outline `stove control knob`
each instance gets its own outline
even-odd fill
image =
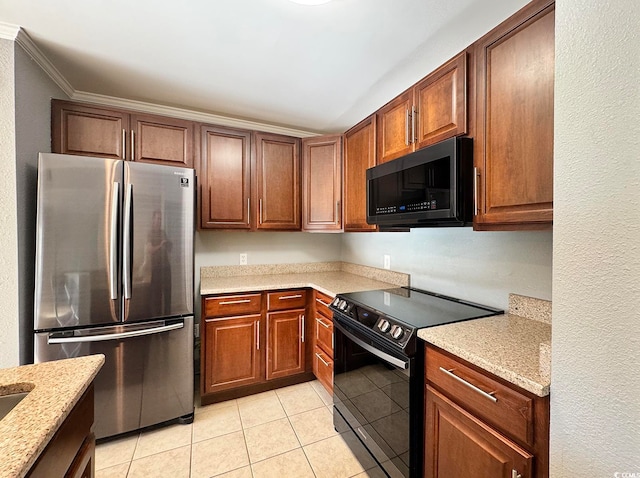
[[[336,297],[333,301],[332,305],[336,307],[337,307],[340,301],[340,299]]]
[[[402,338],[404,334],[404,330],[400,326],[394,325],[391,330],[390,334],[394,339],[398,340]]]
[[[378,325],[379,330],[380,330],[384,333],[388,332],[391,327],[390,323],[386,320],[385,319],[381,319]]]
[[[338,308],[343,311],[345,311],[347,307],[347,302],[344,300],[340,300],[339,305],[338,303]]]

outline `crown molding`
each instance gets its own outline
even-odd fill
[[[64,92],[71,100],[84,102],[154,114],[231,127],[261,131],[298,137],[315,136],[319,133],[294,128],[270,124],[181,108],[161,105],[77,90],[71,84],[35,44],[25,30],[16,25],[0,22],[0,38],[16,41]]]
[[[184,119],[199,122],[244,129],[248,129],[280,134],[303,138],[318,135],[318,133],[314,132],[242,119],[176,107],[160,105],[152,103],[75,90],[74,94],[69,97],[73,100],[148,113]]]

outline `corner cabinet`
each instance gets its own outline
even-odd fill
[[[310,334],[310,327],[306,320],[307,300],[309,292],[305,289],[263,292],[259,291],[202,296],[202,317],[200,325],[201,347],[201,375],[200,379],[201,401],[203,405],[248,395],[314,379],[311,370],[311,348],[305,345]]]
[[[377,231],[377,226],[366,223],[366,169],[376,166],[376,117],[375,113],[350,129],[344,135],[344,164],[343,187],[344,194],[343,199],[343,224],[344,232],[362,232]]]
[[[257,215],[256,228],[268,230],[301,230],[300,167],[300,139],[292,137],[263,133],[254,133],[254,143],[256,167],[256,191]]]
[[[425,352],[425,465],[424,476],[428,478],[447,478],[455,476],[471,476],[479,478],[549,478],[549,397],[538,397],[433,346],[427,344]]]
[[[340,232],[342,228],[342,135],[337,135],[307,138],[302,140],[302,231],[333,231]]]
[[[476,168],[479,208],[474,219],[474,230],[507,230],[551,228],[553,212],[554,51],[555,3],[546,0],[532,2],[479,40],[476,44],[476,130],[474,160]]]
[[[392,160],[442,140],[467,133],[467,52],[464,51],[428,75],[418,83],[378,110],[377,115],[377,156],[379,164]]]
[[[193,147],[195,124],[185,120],[154,115],[140,114],[124,110],[102,108],[97,106],[53,99],[52,104],[52,153],[93,156],[186,167],[193,167]]]

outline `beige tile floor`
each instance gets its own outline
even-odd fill
[[[331,398],[319,382],[314,381],[203,407],[196,406],[194,423],[189,425],[176,424],[98,444],[96,451],[96,478],[209,478],[316,477],[320,478],[383,477],[383,472],[344,423],[337,432],[334,428],[331,409]]]

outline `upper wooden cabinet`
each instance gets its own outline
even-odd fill
[[[479,40],[476,44],[477,77],[476,130],[474,160],[477,171],[479,209],[474,220],[474,230],[551,228],[553,209],[553,119],[554,87],[554,3],[545,0],[532,2]]]
[[[377,142],[378,164],[392,160],[439,141],[467,133],[467,51],[461,53],[431,73],[418,83],[381,108],[377,113],[377,127],[378,137]]]
[[[300,230],[301,226],[300,197],[300,162],[299,149],[300,139],[276,134],[254,133],[254,140],[256,171],[256,178],[257,218],[256,229],[291,230]]]
[[[302,139],[302,229],[306,231],[342,231],[342,139],[341,135],[325,136]]]
[[[343,227],[345,232],[376,231],[377,227],[366,222],[366,169],[376,166],[376,115],[374,114],[364,120],[346,132],[344,136],[344,171],[343,180],[344,184]]]
[[[250,229],[251,205],[251,132],[226,128],[203,125],[200,128],[199,199],[201,228]]]
[[[186,167],[193,167],[193,151],[194,123],[184,120],[153,115],[144,115],[122,110],[104,108],[54,99],[52,103],[52,152],[57,153],[103,157]]]

